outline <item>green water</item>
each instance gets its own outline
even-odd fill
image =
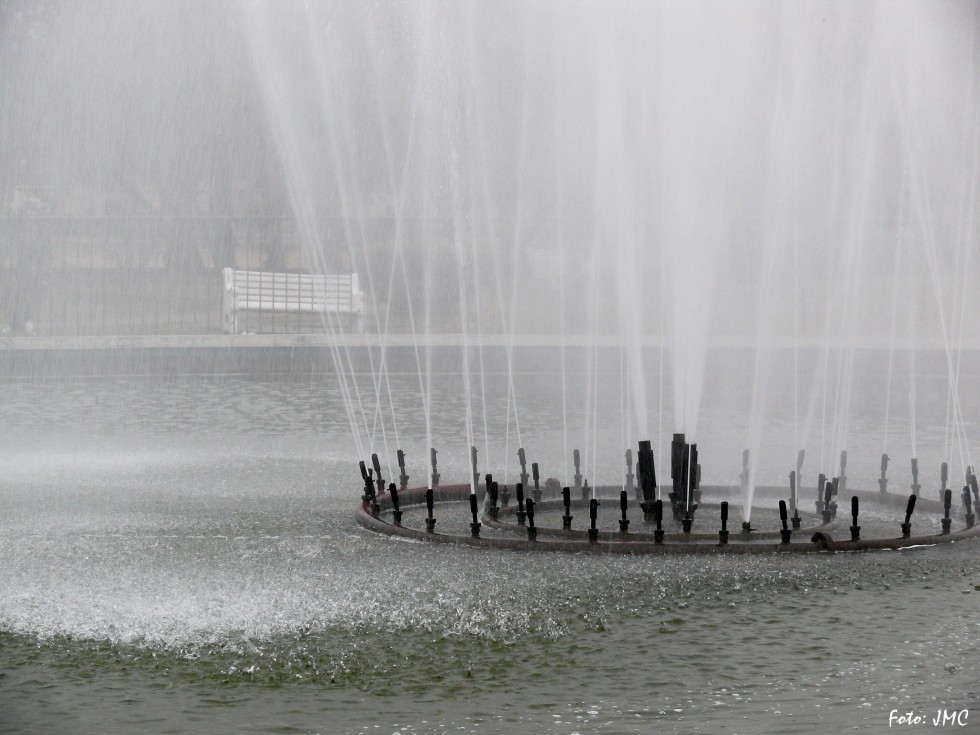
[[[377,537],[356,527],[351,516],[359,486],[352,443],[328,381],[297,384],[227,380],[162,384],[89,383],[58,391],[32,384],[5,386],[2,398],[9,429],[0,458],[0,732],[61,733],[114,732],[435,733],[716,733],[885,732],[891,710],[934,716],[937,710],[970,710],[965,731],[980,731],[980,688],[975,677],[980,637],[978,543],[884,553],[738,558],[636,558],[502,552],[428,545]],[[546,406],[528,406],[525,444],[557,457],[563,449],[545,424]],[[877,469],[878,436],[852,443],[852,484]],[[440,454],[446,476],[463,476],[467,454],[446,449]],[[418,426],[407,416],[402,428],[411,458],[425,455],[407,439]],[[452,448],[456,426],[437,437]],[[66,408],[65,390],[84,398]]]

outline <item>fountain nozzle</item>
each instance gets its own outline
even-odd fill
[[[563,530],[567,531],[571,530],[571,523],[573,517],[570,512],[571,504],[571,495],[570,488],[566,486],[562,488],[562,494],[564,509],[564,514],[562,518],[563,526]]]
[[[726,545],[728,542],[729,532],[727,529],[727,525],[729,514],[729,504],[726,500],[721,503],[721,529],[719,532],[719,541],[720,545]]]
[[[849,529],[851,533],[851,540],[856,541],[860,540],[860,526],[858,525],[859,505],[859,498],[855,494],[851,499],[851,506],[852,524]]]
[[[433,533],[436,522],[434,515],[434,492],[432,488],[427,488],[425,495],[425,501],[427,513],[426,521],[426,531],[429,533]]]
[[[779,504],[779,513],[782,526],[780,532],[782,545],[790,543],[792,531],[788,527],[788,516],[786,500],[780,499]]]
[[[628,491],[624,488],[620,494],[620,500],[621,518],[619,521],[620,531],[624,534],[628,532],[629,522],[627,517],[628,503]]]
[[[479,536],[481,524],[478,519],[478,501],[475,492],[474,492],[469,495],[470,509],[472,517],[472,521],[470,525],[471,529],[471,533],[474,538]]]
[[[914,493],[909,496],[906,509],[905,519],[901,526],[903,538],[908,538],[911,534],[911,525],[910,521],[916,504],[917,495]]]
[[[946,489],[943,493],[944,516],[941,522],[943,535],[949,535],[951,528],[951,519],[950,515],[952,500],[952,490]]]
[[[409,476],[406,472],[405,459],[405,454],[402,449],[397,449],[396,453],[400,474],[399,478],[402,490],[406,489],[409,481]]]
[[[599,503],[597,499],[593,498],[589,502],[590,510],[590,527],[588,531],[588,538],[590,543],[597,543],[598,539],[598,530],[596,525],[597,521],[597,510]]]
[[[438,487],[439,483],[440,475],[437,470],[437,450],[434,448],[430,448],[431,478],[431,484],[433,488]]]

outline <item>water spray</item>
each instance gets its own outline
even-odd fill
[[[835,480],[835,497],[838,491],[846,493],[847,483],[846,469],[847,465],[847,451],[842,449],[840,457],[840,469],[839,476]],[[836,505],[835,507],[835,516],[836,514]]]
[[[750,449],[744,449],[742,455],[742,469],[740,475],[740,485],[742,493],[746,494],[748,490],[750,473]]]

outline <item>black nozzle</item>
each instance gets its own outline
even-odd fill
[[[518,448],[518,453],[519,463],[523,469],[526,464],[526,457],[524,448]]]
[[[372,458],[372,465],[375,471],[376,477],[380,477],[381,473],[380,462],[377,453],[372,453],[371,460]]]
[[[396,451],[397,461],[398,465],[401,470],[405,470],[405,455],[402,449],[397,449]]]
[[[515,486],[515,493],[518,504],[521,509],[523,509],[524,501],[524,490],[523,483],[518,482]]]
[[[539,471],[538,463],[533,461],[532,466],[532,478],[535,485],[537,487],[540,478]]]
[[[650,440],[639,441],[637,457],[637,474],[643,502],[649,504],[655,500],[657,482],[654,456]]]
[[[577,471],[580,467],[580,453],[578,449],[573,449],[573,464]]]
[[[786,544],[790,543],[792,531],[788,528],[788,518],[787,505],[785,501],[781,499],[779,502],[779,511],[782,527],[780,531],[781,541],[782,544]]]
[[[852,541],[856,541],[860,540],[860,526],[858,525],[859,505],[859,499],[857,495],[851,497],[851,506],[852,524],[850,527]]]
[[[905,518],[905,523],[909,523],[915,507],[916,503],[917,496],[913,494],[909,496],[907,504]]]
[[[366,482],[370,481],[365,462],[362,459],[359,463],[359,466],[362,478]]]
[[[620,494],[620,505],[622,517],[624,519],[626,518],[628,507],[628,494],[626,490],[622,490]]]
[[[597,510],[599,503],[594,497],[590,501],[590,527],[588,531],[588,537],[590,542],[593,543],[597,542],[598,538],[598,532],[596,524],[597,520]]]
[[[727,500],[721,503],[721,528],[719,532],[719,541],[720,545],[727,545],[728,542],[729,532],[727,528],[728,516],[729,509]]]
[[[475,537],[479,535],[481,525],[478,518],[479,509],[478,506],[478,501],[475,492],[472,492],[469,497],[470,503],[470,508],[472,516],[471,529],[471,534]]]
[[[402,512],[399,506],[399,501],[397,489],[395,483],[390,483],[389,488],[389,494],[392,502],[393,512],[393,521],[396,526],[401,526]]]
[[[433,532],[434,530],[435,521],[433,512],[434,510],[434,493],[432,488],[428,488],[425,493],[425,502],[427,511],[426,526],[427,532]]]
[[[941,522],[942,526],[942,532],[944,535],[950,533],[952,520],[951,522],[950,513],[952,501],[952,492],[950,489],[946,489],[943,494],[944,510],[944,516]]]
[[[491,502],[492,507],[498,507],[499,491],[499,487],[498,482],[494,481],[490,484],[489,491]]]
[[[660,499],[656,499],[652,504],[653,514],[656,525],[656,528],[654,534],[654,542],[658,545],[663,544],[664,538],[664,532],[662,528],[663,510],[663,501]]]
[[[567,515],[570,511],[570,505],[571,501],[570,492],[570,488],[566,486],[562,488],[562,492],[563,502],[565,508],[565,512]]]
[[[527,531],[528,541],[536,541],[537,529],[534,523],[534,508],[535,504],[533,499],[529,498],[526,500],[527,518],[528,522]]]

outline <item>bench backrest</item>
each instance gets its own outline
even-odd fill
[[[238,317],[239,312],[246,311],[339,314],[351,315],[357,325],[364,310],[364,293],[359,289],[358,274],[310,274],[245,271],[224,268],[223,273],[224,288],[223,303],[223,320],[225,332],[232,334],[238,333],[239,324]]]
[[[236,310],[257,310],[288,311],[301,310],[305,307],[314,311],[328,311],[340,313],[357,313],[363,310],[363,295],[360,291],[357,274],[308,274],[234,270],[226,267],[223,272],[225,290],[234,298]]]

